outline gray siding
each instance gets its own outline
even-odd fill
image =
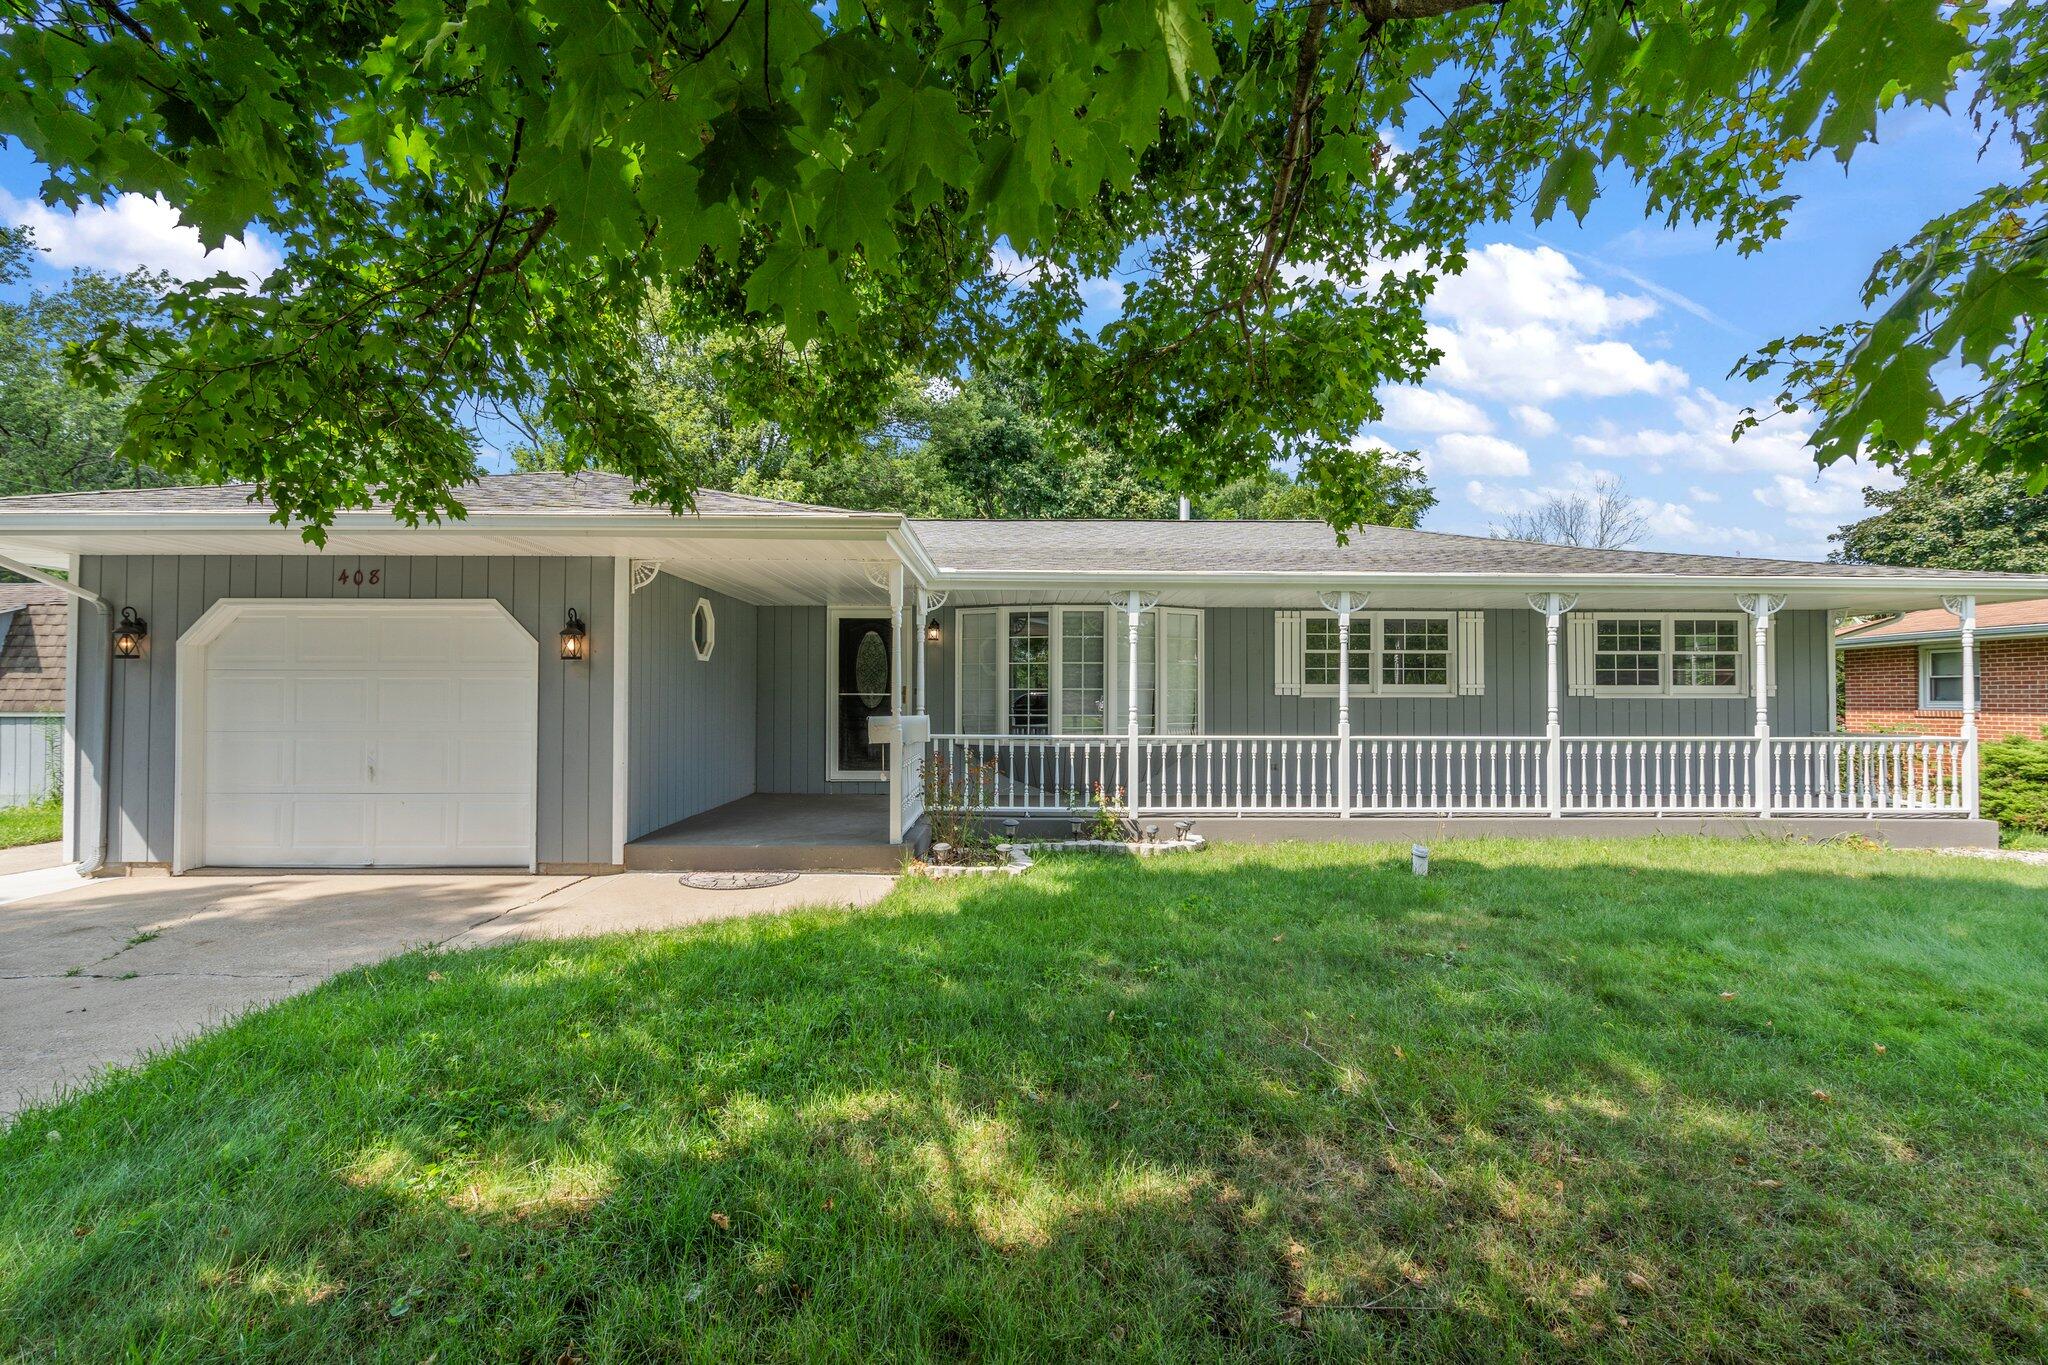
[[[89,756],[98,751],[108,680],[103,618],[96,612],[74,613],[74,628],[80,630],[77,728],[85,772],[81,782],[80,829],[96,829],[102,795],[110,804],[108,862],[166,863],[172,851],[177,639],[222,598],[305,599],[496,599],[540,644],[538,743],[538,860],[544,864],[611,862],[612,559],[604,558],[297,556],[88,556],[80,563],[80,583],[106,597],[114,612],[131,605],[150,627],[144,657],[112,665],[112,743],[104,792],[99,791]],[[591,631],[592,657],[584,663],[563,662],[555,649],[561,623],[573,606]]]
[[[1485,693],[1458,697],[1353,697],[1352,732],[1356,735],[1506,736],[1542,734],[1546,693],[1544,623],[1532,610],[1494,609],[1486,611]],[[1274,614],[1271,608],[1211,608],[1205,612],[1205,688],[1203,729],[1210,734],[1265,735],[1334,734],[1336,725],[1336,699],[1274,694]],[[1599,698],[1571,696],[1566,692],[1561,719],[1566,736],[1748,735],[1754,728],[1752,698]],[[1777,693],[1769,700],[1773,733],[1790,736],[1825,734],[1829,729],[1827,612],[1787,611],[1777,617],[1772,631]],[[943,609],[942,643],[931,651],[928,695],[936,732],[953,729],[953,609]]]
[[[752,793],[756,787],[757,667],[757,608],[662,572],[633,596],[631,626],[629,839]],[[709,661],[698,659],[692,641],[692,617],[699,597],[709,599],[716,619],[715,645]]]
[[[827,780],[826,642],[826,608],[816,606],[759,608],[757,657],[761,684],[757,713],[756,786],[761,792],[809,794],[886,794],[886,783]]]
[[[62,717],[54,715],[0,713],[0,807],[33,803],[53,793],[60,787],[58,764],[61,751]]]

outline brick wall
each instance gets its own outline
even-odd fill
[[[1844,729],[1851,733],[1905,732],[1950,735],[1960,733],[1960,713],[1953,710],[1923,710],[1919,708],[1919,649],[1918,645],[1847,650],[1841,654],[1845,696]],[[2013,735],[2039,739],[2048,724],[2048,639],[1979,640],[1981,686],[1979,732],[1986,741]]]

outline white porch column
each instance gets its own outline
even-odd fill
[[[1979,703],[1975,661],[1975,601],[1972,595],[1944,596],[1942,605],[1959,619],[1963,694],[1962,699],[1961,735],[1964,742],[1963,796],[1969,817],[1974,819],[1980,816],[1979,783],[1979,762],[1980,754],[1978,716]]]
[[[1336,615],[1338,623],[1337,790],[1340,819],[1351,816],[1351,778],[1349,665],[1351,616],[1354,611],[1362,609],[1369,599],[1369,594],[1356,594],[1346,591],[1318,593],[1322,606]]]
[[[1135,819],[1140,805],[1140,767],[1138,699],[1138,645],[1142,613],[1156,604],[1157,595],[1130,590],[1110,598],[1112,605],[1125,613],[1127,622],[1127,779],[1126,802],[1129,813]],[[1155,715],[1158,702],[1155,695]]]
[[[1755,798],[1760,818],[1770,818],[1773,804],[1769,711],[1770,656],[1769,651],[1771,621],[1787,600],[1782,594],[1739,594],[1736,599],[1738,608],[1750,616],[1754,623],[1751,680],[1755,701],[1754,735],[1756,742],[1754,765]]]
[[[904,771],[905,749],[902,727],[906,666],[904,627],[908,615],[905,600],[905,570],[900,560],[888,566],[889,603],[894,624],[890,695],[892,735],[888,750],[889,843],[900,844],[903,839]]]
[[[618,556],[613,563],[612,628],[612,693],[611,762],[612,766],[610,862],[623,868],[630,813],[630,665],[632,598],[635,575],[633,560]]]
[[[1549,593],[1528,595],[1530,608],[1545,616],[1546,644],[1545,796],[1549,817],[1562,818],[1563,778],[1561,736],[1561,676],[1559,656],[1559,636],[1562,617],[1576,605],[1577,595]]]

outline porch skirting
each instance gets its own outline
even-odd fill
[[[1295,816],[1199,817],[1192,828],[1212,844],[1334,841],[1364,843],[1432,842],[1458,838],[1621,838],[1659,836],[1699,836],[1734,839],[1763,838],[1821,840],[1857,835],[1899,848],[1998,848],[1998,826],[1987,819],[1890,817],[1587,816],[1367,816],[1350,818]],[[1068,818],[1024,818],[1017,821],[1020,838],[1067,837],[1072,823]],[[1139,817],[1139,826],[1158,825],[1163,837],[1172,837],[1173,818]]]

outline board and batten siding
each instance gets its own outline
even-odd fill
[[[1481,695],[1426,697],[1353,694],[1350,725],[1353,735],[1438,736],[1448,737],[1542,735],[1544,728],[1546,654],[1543,617],[1530,609],[1488,609],[1485,614],[1485,689]],[[1336,698],[1274,693],[1274,610],[1270,608],[1211,608],[1204,610],[1204,733],[1223,735],[1326,735],[1336,733]],[[1568,736],[1738,736],[1753,733],[1754,698],[1600,698],[1568,695],[1561,696],[1563,733]],[[1802,610],[1780,612],[1771,631],[1777,690],[1769,700],[1773,733],[1789,736],[1821,735],[1829,732],[1828,656],[1831,647],[1826,611]],[[942,643],[929,649],[928,703],[936,733],[954,729],[954,608],[941,609]],[[1111,717],[1110,733],[1121,733],[1123,716]]]
[[[630,761],[628,839],[635,838],[752,793],[756,789],[758,608],[663,572],[632,596],[630,667]],[[709,602],[716,622],[711,659],[699,660],[693,642],[693,616],[700,597]]]
[[[112,663],[112,743],[103,782],[89,756],[99,753],[109,680],[107,652],[99,640],[79,640],[76,724],[81,755],[79,830],[94,831],[107,801],[108,863],[168,864],[173,852],[177,639],[222,599],[347,600],[494,599],[539,642],[537,858],[542,865],[607,865],[611,863],[612,559],[579,557],[379,556],[284,556],[86,556],[79,564],[79,583],[105,597],[113,613],[131,606],[149,625],[142,658]],[[581,663],[560,660],[557,640],[568,609],[573,607],[588,626],[591,656]],[[99,612],[73,612],[72,630],[103,628]]]
[[[827,745],[826,608],[819,606],[765,606],[758,609],[757,658],[760,692],[757,714],[756,788],[765,793],[854,795],[887,793],[886,782],[827,779]],[[877,615],[887,615],[887,607],[878,607]]]

